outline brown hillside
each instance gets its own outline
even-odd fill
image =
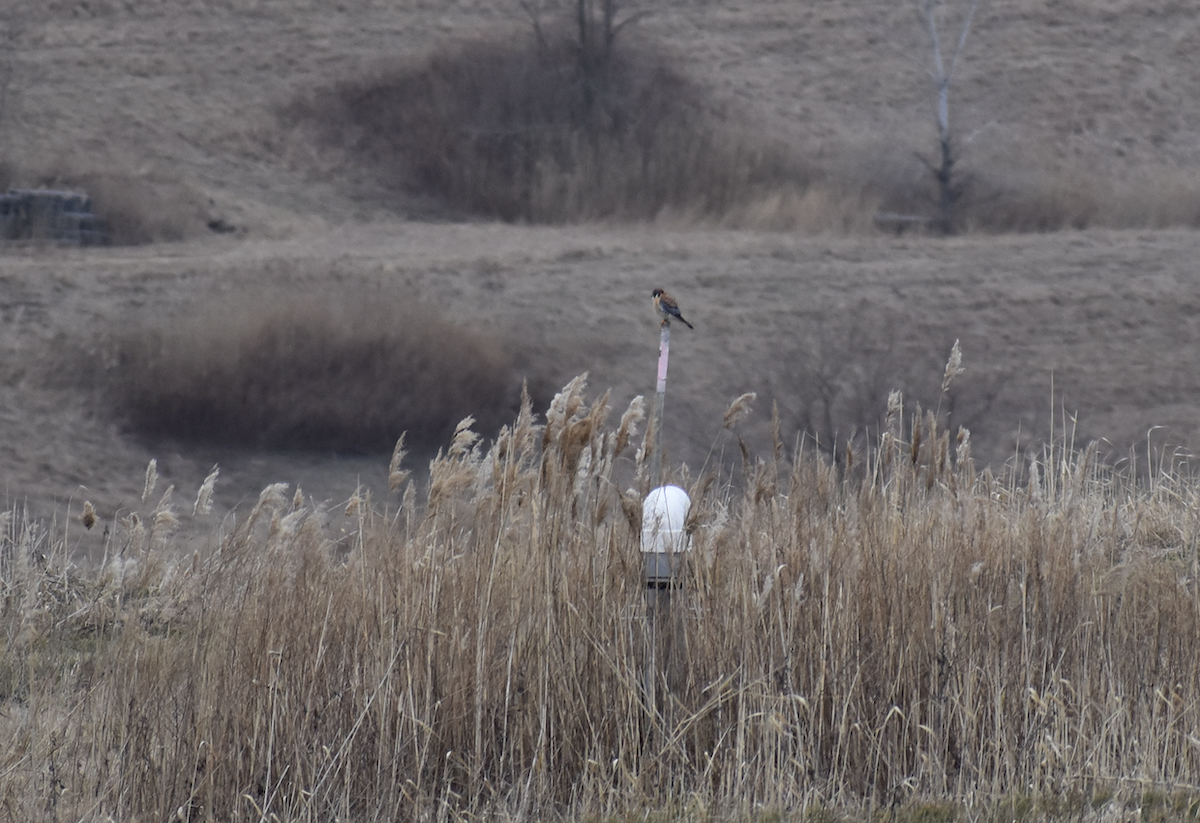
[[[111,514],[140,496],[144,464],[157,456],[161,473],[190,496],[215,462],[223,466],[218,492],[229,505],[275,479],[298,483],[319,496],[348,496],[359,479],[381,489],[387,458],[270,453],[224,444],[140,439],[111,414],[103,389],[120,360],[115,340],[127,331],[185,329],[201,308],[242,307],[271,292],[425,306],[504,351],[540,397],[584,370],[595,388],[613,388],[615,407],[653,389],[657,331],[648,292],[658,284],[676,293],[697,330],[676,330],[667,409],[670,459],[697,467],[713,447],[737,450],[718,436],[725,404],[745,390],[760,393],[747,440],[765,448],[773,401],[789,444],[803,431],[841,438],[877,425],[889,388],[934,405],[946,355],[960,338],[967,370],[942,408],[972,431],[976,457],[998,465],[1068,426],[1078,441],[1103,437],[1116,457],[1164,444],[1191,449],[1200,439],[1196,264],[1200,253],[1200,75],[1200,10],[1190,3],[988,1],[979,14],[954,84],[951,108],[972,180],[971,220],[983,229],[1087,226],[1084,230],[1025,235],[976,230],[949,240],[878,233],[872,220],[879,207],[919,208],[926,173],[914,154],[934,149],[927,52],[915,15],[903,3],[661,2],[632,32],[704,93],[726,128],[784,146],[817,182],[757,195],[720,215],[669,209],[657,219],[542,227],[496,223],[396,189],[378,171],[320,143],[309,126],[283,116],[296,101],[335,84],[380,75],[449,43],[526,35],[530,26],[518,2],[164,2],[23,3],[0,12],[0,126],[7,183],[85,187],[138,248],[66,249],[16,243],[0,247],[0,426],[5,494],[42,512],[86,497]]]

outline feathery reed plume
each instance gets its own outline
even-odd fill
[[[898,390],[891,390],[887,398],[886,415],[886,427],[888,431],[893,433],[898,438],[900,433],[899,428],[903,410],[903,392]]]
[[[477,445],[480,436],[470,429],[474,419],[468,416],[456,426],[451,445],[445,456],[440,450],[430,465],[429,479],[428,506],[431,510],[467,491],[480,482],[485,460]]]
[[[962,467],[966,466],[971,458],[971,435],[969,430],[961,425],[958,430],[955,460],[957,466]]]
[[[471,429],[476,419],[472,416],[467,416],[456,425],[448,453],[451,458],[462,457],[468,453],[481,436]]]
[[[901,442],[903,413],[903,393],[898,390],[890,390],[887,400],[885,424],[881,442],[882,462],[885,467],[890,467]]]
[[[142,496],[142,503],[146,504],[150,496],[154,491],[157,481],[157,460],[152,458],[149,462],[146,470],[144,488]]]
[[[911,462],[913,466],[917,465],[919,461],[921,452],[920,449],[922,438],[922,419],[920,404],[918,403],[911,427],[911,439],[910,448]]]
[[[951,384],[956,377],[962,374],[964,370],[961,365],[962,359],[960,344],[957,338],[953,345],[945,368],[937,407],[933,414],[935,418],[940,419],[940,410]]]
[[[264,509],[274,512],[286,505],[286,499],[285,494],[290,487],[290,483],[279,482],[267,485],[260,493],[258,500],[247,518],[245,526],[248,530],[254,526]]]
[[[278,546],[291,540],[296,534],[302,523],[309,514],[308,509],[302,506],[281,517],[277,511],[273,518],[268,537],[269,544]]]
[[[193,509],[193,516],[200,514],[206,515],[210,513],[212,508],[212,496],[219,473],[219,465],[214,465],[212,469],[203,482],[198,492],[197,497]]]
[[[145,528],[139,515],[134,511],[120,521],[129,536],[123,553],[127,555],[136,556],[142,554],[145,548]]]
[[[631,488],[620,494],[620,502],[623,513],[633,534],[640,535],[642,525],[643,503],[642,498],[636,489]]]
[[[1030,502],[1035,506],[1043,503],[1043,491],[1041,477],[1040,467],[1036,457],[1031,456],[1029,464],[1028,497]]]
[[[161,544],[178,528],[179,522],[172,499],[174,488],[173,484],[168,486],[157,505],[151,514],[151,544]]]
[[[89,501],[85,501],[82,512],[79,519],[85,529],[89,530],[98,522],[93,504]]]
[[[164,492],[154,510],[153,513],[169,510],[173,507],[173,502],[174,484],[170,484]]]
[[[511,428],[512,436],[512,447],[517,453],[525,455],[532,449],[536,441],[538,427],[535,423],[531,397],[528,392],[528,385],[523,382],[520,406],[517,419]]]
[[[624,413],[621,417],[613,448],[613,458],[619,456],[627,446],[630,438],[636,436],[636,426],[645,417],[643,395],[637,395],[633,399]]]
[[[942,394],[946,392],[955,378],[963,373],[960,341],[956,339],[953,346],[945,368],[941,389]]]
[[[404,447],[406,436],[404,432],[397,441],[388,467],[388,480],[389,490],[394,491],[398,490],[410,476],[410,472],[401,468],[402,462],[407,453]]]
[[[770,426],[772,441],[772,458],[777,470],[783,454],[783,441],[781,433],[781,422],[777,400],[773,400]]]
[[[561,390],[554,397],[546,414],[546,424],[543,434],[542,445],[543,449],[547,448],[553,439],[560,436],[565,423],[573,417],[583,402],[582,397],[587,385],[588,374],[586,372],[575,377]]]
[[[722,426],[725,430],[733,427],[748,415],[752,409],[752,405],[757,397],[757,392],[747,392],[735,399],[729,406],[724,414]]]
[[[593,443],[595,435],[599,432],[605,421],[610,410],[608,403],[609,392],[602,397],[594,401],[584,416],[576,418],[569,417],[556,444],[563,469],[571,476],[575,476],[582,465],[587,466],[593,463],[591,451],[586,451]]]

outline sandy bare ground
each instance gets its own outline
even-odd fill
[[[770,406],[777,402],[786,441],[807,429],[847,436],[877,418],[889,388],[934,401],[949,346],[960,338],[966,370],[948,401],[951,422],[971,428],[976,457],[998,465],[1071,422],[1077,442],[1105,438],[1117,457],[1151,441],[1190,450],[1200,443],[1199,234],[1186,230],[1081,232],[942,240],[876,235],[808,237],[688,225],[539,227],[408,220],[412,205],[328,159],[278,123],[275,110],[306,89],[418,52],[436,41],[525,25],[517,3],[168,2],[17,5],[7,13],[1,131],[20,168],[117,173],[158,195],[189,240],[130,249],[0,248],[0,476],[6,499],[47,515],[92,499],[105,516],[140,506],[143,470],[151,456],[188,501],[214,462],[222,464],[221,505],[231,507],[274,480],[298,483],[317,498],[345,499],[360,480],[382,494],[387,458],[245,453],[139,442],[120,430],[64,367],[74,352],[95,350],[116,328],[179,317],[215,295],[234,301],[267,286],[380,290],[428,303],[507,340],[531,376],[560,384],[585,370],[619,413],[633,395],[652,392],[658,333],[648,294],[658,284],[676,292],[697,331],[675,331],[666,439],[672,460],[698,467],[721,438],[721,412],[742,391],[761,395],[745,436],[757,448],[766,448]],[[1200,12],[1188,3],[994,1],[981,17],[956,90],[956,115],[972,135],[971,158],[990,169],[1047,170],[1068,175],[1103,170],[1105,181],[1194,180],[1200,159]],[[781,136],[834,164],[885,160],[902,174],[930,137],[919,30],[898,3],[756,1],[736,5],[680,1],[663,4],[644,25],[700,79]],[[203,224],[218,217],[239,229],[234,235],[211,235]]]

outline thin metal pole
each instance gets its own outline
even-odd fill
[[[651,418],[651,431],[650,478],[653,489],[662,485],[662,469],[663,457],[662,440],[663,418],[670,345],[670,322],[665,320],[661,324],[656,393]],[[658,718],[659,714],[656,695],[660,664],[658,646],[660,641],[658,627],[660,611],[665,615],[669,610],[669,590],[654,587],[646,589],[648,645],[645,678],[646,706],[651,717]],[[654,739],[651,731],[649,740]]]
[[[662,483],[662,438],[663,416],[670,346],[670,321],[664,320],[661,325],[660,340],[660,351],[658,363],[656,394],[652,414],[652,428],[650,476],[653,485],[656,489]]]

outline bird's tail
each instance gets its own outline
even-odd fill
[[[694,330],[694,326],[689,322],[681,316],[678,318],[690,329]]]

